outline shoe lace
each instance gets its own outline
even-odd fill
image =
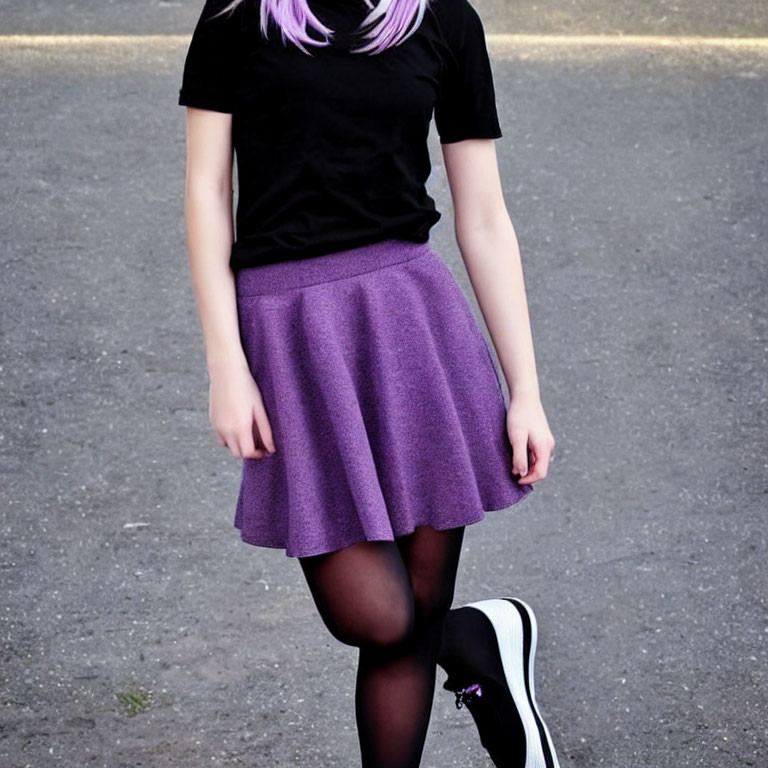
[[[479,684],[475,683],[463,689],[454,692],[456,697],[455,705],[457,709],[461,709],[463,705],[467,704],[476,697],[480,697],[483,695],[482,688]]]

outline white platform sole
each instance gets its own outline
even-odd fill
[[[543,750],[548,749],[551,759],[550,768],[560,768],[548,729],[539,712],[535,699],[534,662],[537,639],[537,624],[533,611],[527,603],[514,597],[514,604],[508,599],[498,598],[465,604],[484,613],[491,623],[496,634],[505,678],[524,727],[526,739],[526,757],[525,768],[549,768]],[[524,643],[524,626],[520,611],[525,612],[530,625],[530,646],[527,659],[523,659]],[[526,686],[525,665],[530,685]],[[541,744],[544,738],[547,745]]]

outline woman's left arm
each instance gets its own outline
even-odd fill
[[[518,483],[532,484],[545,477],[555,444],[541,402],[521,260],[516,234],[505,204],[494,143],[493,139],[469,139],[441,145],[454,208],[454,226],[458,245],[481,310],[494,344],[510,393],[506,427],[513,453],[512,473],[519,476]]]

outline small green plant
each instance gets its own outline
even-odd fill
[[[133,716],[146,710],[151,705],[151,694],[147,691],[139,686],[132,685],[118,695],[118,699],[124,706],[127,710],[129,715]]]

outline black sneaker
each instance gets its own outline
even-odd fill
[[[536,706],[534,687],[534,660],[537,638],[537,624],[532,609],[523,601],[516,598],[496,598],[471,603],[449,611],[446,615],[438,663],[449,675],[442,687],[455,693],[457,709],[466,705],[475,721],[481,742],[497,768],[559,768],[559,763],[547,728]]]

